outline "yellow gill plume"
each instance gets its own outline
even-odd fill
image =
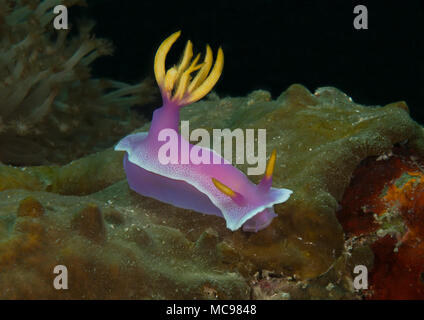
[[[169,101],[174,102],[179,105],[184,105],[192,103],[199,100],[211,91],[218,80],[222,72],[224,60],[223,50],[219,48],[214,66],[210,72],[213,60],[211,48],[207,44],[205,57],[203,63],[197,64],[200,57],[198,54],[192,62],[193,53],[191,40],[187,42],[181,62],[167,71],[165,69],[166,56],[173,45],[180,35],[182,31],[178,31],[170,36],[162,42],[155,55],[154,66],[155,77],[164,98],[165,96]],[[192,81],[191,73],[197,70],[199,70]]]

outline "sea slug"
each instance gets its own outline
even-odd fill
[[[208,45],[203,64],[198,64],[199,55],[192,61],[192,44],[189,40],[180,63],[166,71],[165,60],[170,48],[180,35],[180,32],[176,32],[163,41],[156,53],[154,64],[155,77],[161,91],[163,106],[155,110],[149,132],[145,132],[128,135],[116,145],[115,150],[125,151],[124,166],[130,188],[142,195],[154,198],[178,207],[189,209],[202,213],[220,216],[225,219],[227,228],[234,231],[243,226],[243,230],[256,232],[267,227],[276,215],[272,205],[284,202],[291,196],[292,190],[272,188],[272,174],[276,159],[276,151],[274,150],[267,165],[265,175],[259,184],[255,185],[239,170],[211,149],[201,147],[191,144],[177,132],[180,119],[179,109],[204,97],[213,87],[220,77],[223,67],[223,50],[219,48],[214,66],[212,67],[212,51]],[[172,131],[178,136],[180,143],[176,156],[165,164],[160,157],[160,151],[165,144],[169,144],[162,133]],[[192,154],[202,159],[214,159],[208,163],[192,161]],[[191,73],[198,70],[195,77],[191,80]]]

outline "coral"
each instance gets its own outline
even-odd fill
[[[14,167],[0,164],[0,191],[11,189],[21,189],[52,192],[65,195],[84,195],[96,192],[124,178],[125,174],[122,165],[122,155],[110,150],[105,151],[90,155],[86,157],[72,162],[64,166],[47,166],[25,167]]]
[[[388,189],[384,203],[389,204],[405,190],[419,190],[417,166],[391,175],[376,165],[366,172],[363,165],[369,162],[389,165],[398,158],[389,156],[395,145],[401,145],[416,158],[424,156],[423,129],[410,118],[403,102],[380,107],[367,107],[354,103],[350,98],[334,88],[320,88],[313,94],[300,85],[293,85],[274,101],[267,92],[262,91],[243,97],[221,99],[215,96],[187,107],[182,112],[182,120],[190,120],[190,128],[267,128],[267,150],[276,149],[278,153],[273,182],[277,187],[286,186],[295,192],[286,204],[274,208],[278,215],[267,228],[255,234],[227,230],[222,219],[174,207],[137,194],[128,188],[122,168],[122,155],[109,150],[80,159],[65,166],[24,167],[0,166],[0,298],[84,298],[124,298],[143,299],[185,298],[226,299],[269,298],[288,299],[323,298],[327,299],[362,298],[362,293],[353,290],[353,265],[362,264],[372,270],[371,277],[386,276],[377,266],[383,267],[384,254],[393,250],[377,250],[374,258],[372,243],[355,236],[353,225],[337,219],[336,210],[347,207],[348,198],[355,205],[355,197],[349,197],[350,191],[367,196],[375,183],[378,196],[385,187],[377,173],[389,175],[396,181],[396,188]],[[404,222],[393,214],[393,224],[389,224],[382,211],[381,222],[373,232],[381,226],[386,234],[382,239],[404,240],[398,249],[420,247],[414,225],[421,229],[415,220]],[[67,265],[69,272],[69,290],[57,291],[52,286],[54,265]],[[423,203],[415,197],[405,208],[420,209]],[[377,179],[365,180],[356,186],[355,181],[361,181],[357,172]],[[379,290],[377,282],[371,281],[375,293]],[[412,238],[404,237],[407,228],[411,230]],[[397,182],[402,172],[410,174]],[[44,214],[17,214],[24,211]],[[99,238],[93,237],[95,231],[101,233]],[[139,130],[147,132],[147,124]],[[244,171],[247,164],[237,166]],[[375,240],[380,237],[375,233],[371,238]],[[84,227],[83,220],[92,225]]]
[[[211,268],[210,262],[213,257],[207,259],[202,253],[204,244],[196,245],[177,229],[158,222],[148,216],[148,211],[135,212],[137,201],[123,182],[88,197],[61,196],[51,193],[16,190],[5,191],[0,194],[0,267],[2,276],[0,278],[0,298],[42,298],[55,299],[78,298],[88,299],[147,298],[206,298],[211,290],[215,290],[218,298],[248,298],[249,288],[244,278],[236,272],[231,271],[215,262]],[[37,217],[24,217],[16,215],[19,204],[30,195],[45,207],[45,215]],[[69,290],[58,291],[51,285],[54,277],[53,268],[59,264],[67,266],[69,273]],[[111,213],[119,211],[121,223],[108,222],[105,217]],[[124,202],[131,203],[130,207]]]
[[[111,80],[90,78],[90,64],[99,57],[113,53],[112,45],[107,40],[94,38],[90,33],[94,23],[86,21],[79,24],[79,34],[69,39],[67,30],[54,30],[52,24],[54,16],[51,8],[63,2],[56,0],[31,1],[11,1],[0,0],[0,103],[0,161],[16,165],[27,165],[57,163],[64,163],[111,145],[126,133],[143,124],[143,119],[130,110],[131,106],[148,102],[152,97],[149,80],[135,85],[130,85]],[[66,1],[67,6],[85,3],[78,0]]]
[[[19,217],[26,216],[35,217],[39,217],[43,215],[44,213],[44,208],[36,199],[32,197],[27,197],[29,198],[26,198],[21,201],[17,211],[17,216]]]
[[[423,279],[424,269],[424,248],[422,240],[424,236],[424,163],[423,158],[418,156],[413,151],[398,147],[391,153],[383,157],[367,159],[356,171],[350,187],[347,191],[342,202],[342,209],[337,213],[350,241],[354,244],[359,241],[362,245],[367,244],[374,253],[375,257],[370,276],[370,291],[365,293],[367,298],[374,299],[424,299],[424,283]]]
[[[96,242],[103,242],[105,238],[106,234],[103,217],[101,212],[98,206],[94,204],[89,204],[77,213],[74,217],[71,222],[71,226],[73,230],[78,230],[81,235]]]

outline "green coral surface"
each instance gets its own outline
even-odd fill
[[[0,164],[0,298],[60,298],[207,299],[211,298],[228,299],[271,298],[258,283],[258,277],[271,277],[275,284],[272,298],[356,298],[352,286],[352,263],[372,264],[372,254],[367,247],[350,250],[346,245],[343,232],[335,213],[354,170],[366,157],[387,154],[395,144],[402,144],[424,155],[423,129],[410,118],[406,104],[401,102],[381,107],[361,106],[335,88],[320,88],[313,94],[301,85],[292,85],[274,101],[267,91],[255,91],[246,97],[222,98],[212,95],[207,99],[182,109],[181,120],[190,120],[190,128],[257,128],[267,129],[267,155],[275,148],[278,154],[272,186],[292,189],[294,193],[289,201],[274,208],[278,215],[269,227],[257,233],[231,232],[220,218],[178,208],[137,194],[129,189],[122,166],[123,154],[109,149],[74,161],[64,166],[15,167]],[[53,287],[53,267],[59,264],[67,266],[69,273],[69,290],[56,291]],[[251,176],[252,181],[257,183],[261,177]],[[247,165],[237,165],[245,173]],[[149,130],[146,124],[140,131]]]

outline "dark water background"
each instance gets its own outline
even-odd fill
[[[187,40],[193,40],[195,52],[204,52],[205,45],[209,42],[215,54],[219,44],[223,47],[225,58],[224,73],[215,90],[220,95],[244,95],[255,89],[267,89],[276,97],[292,83],[301,83],[313,92],[317,87],[334,86],[348,94],[358,103],[369,105],[380,105],[405,99],[415,120],[424,123],[424,4],[424,0],[390,1],[355,1],[347,0],[321,1],[315,0],[273,1],[269,0],[253,1],[180,1],[88,0],[89,7],[70,10],[70,20],[74,21],[82,17],[88,17],[97,21],[95,32],[96,36],[110,38],[116,46],[115,56],[98,59],[93,66],[93,75],[107,77],[133,83],[148,75],[153,76],[153,57],[158,46],[162,40],[175,31],[182,30],[182,35],[171,51],[168,62],[177,62]],[[353,26],[354,15],[353,10],[357,4],[366,5],[369,13],[368,30],[356,30]],[[149,117],[154,106],[142,110]]]

